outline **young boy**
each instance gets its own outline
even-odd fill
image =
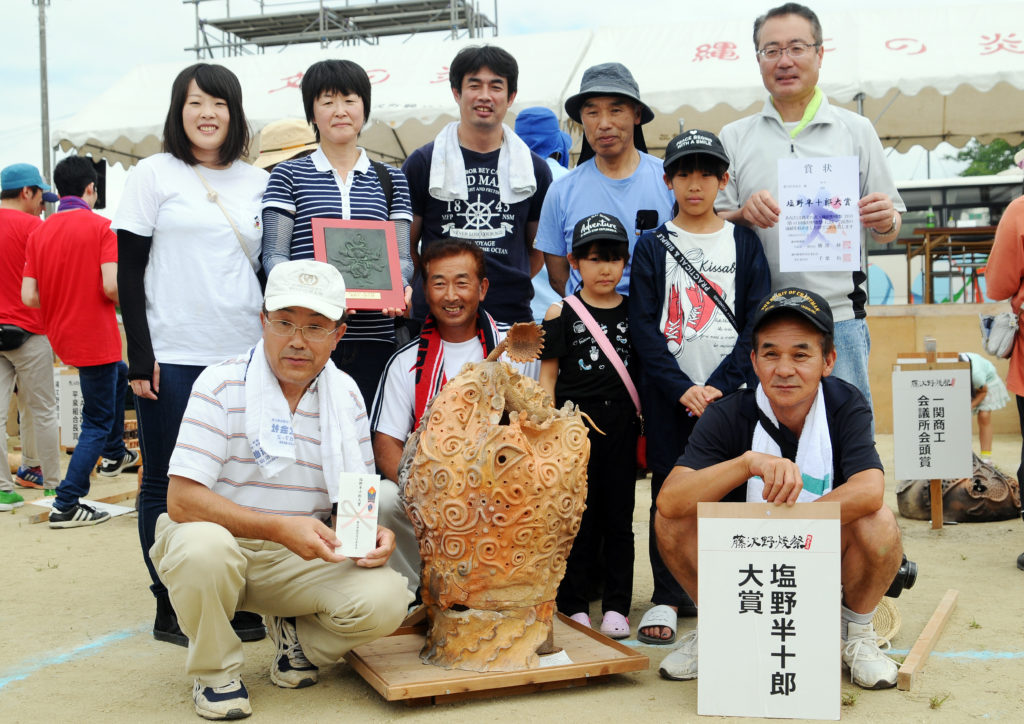
[[[757,236],[749,229],[722,220],[713,209],[718,192],[726,187],[730,161],[719,139],[710,132],[693,129],[673,138],[666,148],[664,181],[676,198],[674,219],[640,238],[634,251],[630,289],[630,329],[642,368],[640,391],[647,434],[647,462],[652,474],[652,502],[649,544],[654,583],[653,606],[643,617],[637,639],[649,644],[670,644],[675,638],[678,612],[695,616],[695,606],[665,567],[658,552],[653,526],[654,504],[662,484],[684,449],[691,430],[708,405],[745,384],[755,382],[749,358],[750,327],[757,302],[770,291],[768,264]]]
[[[110,515],[79,502],[90,490],[90,472],[101,454],[104,459],[104,470],[117,472],[138,462],[138,453],[126,450],[123,442],[124,402],[127,386],[126,367],[121,360],[121,341],[115,313],[117,294],[117,242],[108,220],[91,211],[97,199],[96,172],[89,158],[73,156],[64,159],[54,168],[54,180],[61,196],[58,212],[49,218],[28,239],[21,300],[29,307],[40,307],[46,334],[54,350],[64,363],[78,367],[83,401],[81,432],[64,479],[58,487],[49,520],[50,528],[67,528],[93,525],[107,521]]]
[[[591,432],[586,508],[556,598],[558,610],[590,627],[587,577],[595,558],[604,575],[601,632],[613,638],[626,638],[630,632],[627,618],[632,596],[634,545],[632,526],[636,472],[635,463],[638,416],[631,394],[613,363],[576,310],[561,301],[550,306],[544,320],[545,340],[539,380],[560,406],[569,399],[590,417],[590,422],[603,433]],[[629,255],[629,235],[616,217],[599,213],[584,218],[575,225],[569,263],[579,273],[583,285],[575,295],[597,324],[628,372],[632,355],[630,342],[628,299],[616,291]]]

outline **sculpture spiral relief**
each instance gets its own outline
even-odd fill
[[[423,415],[424,425],[408,440],[400,467],[400,487],[421,548],[423,596],[431,626],[421,658],[439,666],[480,671],[508,671],[536,667],[538,654],[551,650],[551,629],[555,594],[585,506],[589,438],[579,414],[570,403],[556,411],[548,394],[536,383],[502,362],[485,361],[468,365],[436,396]]]

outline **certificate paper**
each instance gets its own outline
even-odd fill
[[[378,510],[377,494],[380,483],[379,475],[347,473],[340,473],[339,495],[336,520],[336,533],[340,543],[336,551],[354,560],[364,556],[376,547],[376,537]]]
[[[859,198],[859,161],[857,157],[782,159],[778,160],[780,217],[779,226],[779,258],[781,272],[803,271],[856,271],[861,269],[861,239],[858,204]]]

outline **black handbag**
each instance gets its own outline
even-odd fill
[[[19,348],[28,338],[32,333],[15,325],[0,323],[0,351],[7,351]]]

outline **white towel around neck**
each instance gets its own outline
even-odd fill
[[[264,344],[261,339],[252,351],[245,382],[246,422],[245,428],[252,453],[262,474],[268,478],[279,475],[296,462],[292,414],[283,392],[266,358]],[[344,471],[368,472],[353,424],[356,412],[356,403],[345,393],[342,375],[331,360],[327,360],[325,367],[316,379],[321,431],[321,460],[326,488],[332,503],[336,503],[339,495],[339,474]]]
[[[796,502],[812,502],[832,490],[834,474],[832,460],[832,449],[825,409],[823,388],[820,381],[815,399],[804,422],[797,446],[796,463],[801,473],[804,486]],[[754,431],[751,450],[781,457],[780,447],[764,428],[759,419]],[[759,475],[747,479],[746,502],[764,502],[762,495],[764,484]],[[779,423],[760,384],[756,388],[756,399],[759,410],[778,427]]]
[[[468,200],[469,196],[465,165],[458,136],[459,122],[455,121],[445,126],[435,138],[432,152],[429,179],[429,194],[440,201]],[[503,124],[503,142],[500,148],[497,169],[500,200],[506,204],[514,204],[529,198],[536,192],[537,186],[531,151],[524,141],[518,137],[510,127]]]

